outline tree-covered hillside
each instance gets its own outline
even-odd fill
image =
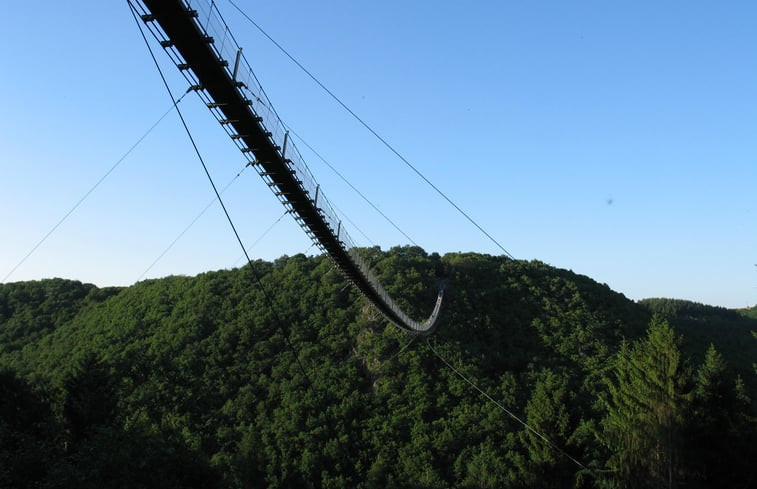
[[[757,319],[757,305],[754,306],[750,308],[740,310],[740,313],[745,316],[750,318]]]
[[[421,319],[431,311],[439,283],[447,284],[441,324],[434,336],[414,339],[387,325],[323,257],[292,256],[239,269],[140,282],[128,288],[106,289],[58,279],[0,285],[0,487],[342,487],[346,488],[559,487],[667,487],[668,483],[698,487],[748,487],[757,483],[748,465],[757,455],[754,405],[757,320],[743,315],[657,300],[635,303],[588,278],[542,264],[477,254],[429,255],[413,246],[383,252],[377,248],[363,250],[384,285],[414,317]],[[480,394],[471,383],[487,393],[496,403]]]
[[[732,310],[683,300],[665,299],[645,299],[639,303],[651,312],[667,318],[683,336],[684,348],[696,357],[700,359],[711,344],[720,352],[727,352],[729,366],[749,384],[753,392],[757,392],[757,376],[750,374],[757,359],[757,337],[753,337],[757,332],[757,317],[750,317],[750,310]]]

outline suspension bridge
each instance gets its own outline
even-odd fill
[[[189,89],[197,93],[247,160],[321,251],[327,254],[342,273],[386,319],[411,334],[428,335],[436,328],[445,289],[440,289],[430,316],[424,321],[413,320],[387,292],[372,272],[338,218],[322,189],[316,181],[290,137],[286,127],[276,112],[239,46],[212,0],[136,0],[131,6],[189,83]]]

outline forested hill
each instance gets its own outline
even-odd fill
[[[262,291],[249,268],[144,281],[127,288],[106,288],[58,279],[0,285],[0,487],[218,487],[441,488],[464,487],[659,487],[672,479],[689,487],[755,487],[752,464],[757,457],[755,414],[757,345],[755,316],[685,302],[656,299],[635,303],[586,277],[540,264],[478,254],[429,255],[418,248],[406,247],[383,252],[377,248],[364,250],[382,283],[415,319],[429,315],[441,280],[448,284],[440,327],[430,339],[412,339],[386,324],[323,257],[292,256],[253,265],[266,291]],[[442,357],[498,402],[551,441],[553,448],[448,368]]]

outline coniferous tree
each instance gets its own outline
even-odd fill
[[[116,411],[116,401],[114,393],[113,382],[108,371],[108,367],[92,354],[87,354],[77,366],[75,372],[68,374],[63,382],[65,397],[63,408],[63,414],[69,433],[68,448],[72,449],[89,436],[95,429],[109,426],[113,423]]]
[[[565,447],[570,434],[571,422],[566,402],[569,396],[568,379],[548,369],[540,373],[540,378],[536,383],[533,394],[526,406],[527,422],[536,432],[527,429],[521,432],[521,439],[528,452],[528,460],[524,469],[524,478],[530,487],[565,487],[571,484],[573,466],[556,448],[552,443]]]
[[[712,344],[707,352],[703,363],[696,372],[691,413],[691,421],[687,436],[688,472],[692,484],[696,487],[748,487],[755,481],[748,476],[750,468],[744,461],[754,459],[754,455],[749,458],[748,453],[754,453],[755,431],[754,419],[750,415],[750,401],[744,391],[743,381],[737,377],[735,382],[729,377],[726,362]]]
[[[609,395],[604,398],[608,414],[603,421],[603,441],[612,453],[608,463],[613,475],[609,482],[616,487],[640,488],[655,487],[674,487],[678,476],[680,437],[685,415],[691,396],[689,390],[689,372],[679,350],[679,340],[667,322],[656,316],[651,321],[646,337],[632,346],[623,344],[608,384]]]

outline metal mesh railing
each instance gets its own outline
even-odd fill
[[[214,0],[182,0],[187,10],[196,12],[195,22],[205,37],[213,41],[210,45],[231,79],[235,81],[241,94],[250,101],[250,106],[254,113],[260,117],[262,125],[273,145],[283,152],[282,156],[288,160],[288,164],[304,192],[313,200],[318,184],[292,140],[288,140],[285,148],[284,141],[287,130],[274,108],[243,53],[217,8]],[[339,218],[321,189],[317,205],[330,228],[336,233],[341,227]]]

